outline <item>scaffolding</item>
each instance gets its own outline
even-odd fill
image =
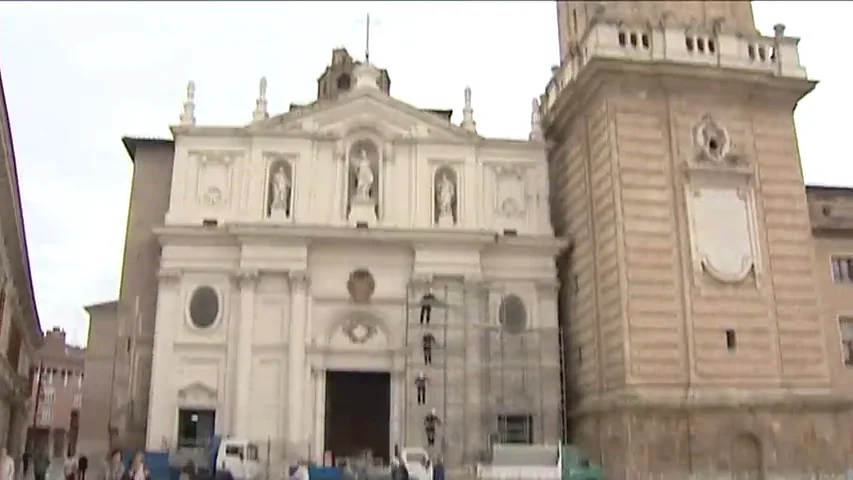
[[[556,443],[561,437],[561,398],[560,371],[561,343],[559,339],[553,286],[536,289],[536,305],[527,304],[504,288],[469,282],[456,278],[437,278],[430,282],[413,283],[408,287],[405,339],[407,353],[404,374],[403,419],[399,444],[403,446],[423,446],[433,455],[440,455],[448,466],[460,466],[488,460],[493,443]],[[432,408],[441,421],[433,447],[427,446],[424,420]],[[416,380],[420,371],[427,378],[426,400],[423,406],[417,402]],[[427,333],[435,338],[431,362],[427,365],[423,344]],[[425,306],[429,311],[429,324],[421,321]],[[553,295],[546,301],[541,301],[543,294]]]

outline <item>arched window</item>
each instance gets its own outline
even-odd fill
[[[521,298],[511,293],[503,298],[498,310],[498,321],[506,333],[515,334],[523,332],[527,327],[528,319],[526,306]]]
[[[341,92],[350,90],[351,86],[351,79],[349,75],[344,73],[340,75],[337,79],[337,89]]]

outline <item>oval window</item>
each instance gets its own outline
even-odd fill
[[[511,334],[515,334],[523,332],[527,326],[527,315],[526,308],[523,301],[517,295],[507,295],[501,302],[498,313],[499,321],[503,327],[504,331]]]
[[[189,308],[189,313],[190,319],[193,325],[200,328],[204,328],[209,327],[215,323],[218,317],[220,309],[219,301],[219,297],[216,291],[210,286],[201,286],[194,291],[190,299]]]

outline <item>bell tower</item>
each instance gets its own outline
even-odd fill
[[[331,61],[317,81],[318,88],[317,93],[317,100],[335,100],[340,95],[351,90],[355,83],[354,72],[355,67],[361,64],[362,62],[354,60],[345,48],[335,48],[332,53],[332,57]],[[391,80],[386,69],[379,69],[380,75],[378,81],[380,90],[389,96]]]
[[[683,1],[583,2],[557,2],[561,59],[541,100],[543,130],[550,147],[552,217],[556,232],[573,240],[571,255],[561,265],[561,312],[572,439],[614,479],[667,478],[812,478],[816,464],[824,474],[843,474],[851,443],[849,403],[835,393],[828,363],[826,340],[816,289],[814,251],[793,117],[796,104],[816,86],[800,63],[797,38],[787,37],[781,24],[767,37],[756,31],[749,1]]]

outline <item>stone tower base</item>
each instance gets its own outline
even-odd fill
[[[754,480],[844,479],[846,470],[853,465],[853,406],[849,399],[826,395],[778,393],[769,398],[753,398],[748,402],[731,398],[704,399],[682,396],[681,401],[641,400],[639,396],[603,399],[579,409],[574,417],[574,441],[592,461],[602,463],[607,480],[732,479]]]

